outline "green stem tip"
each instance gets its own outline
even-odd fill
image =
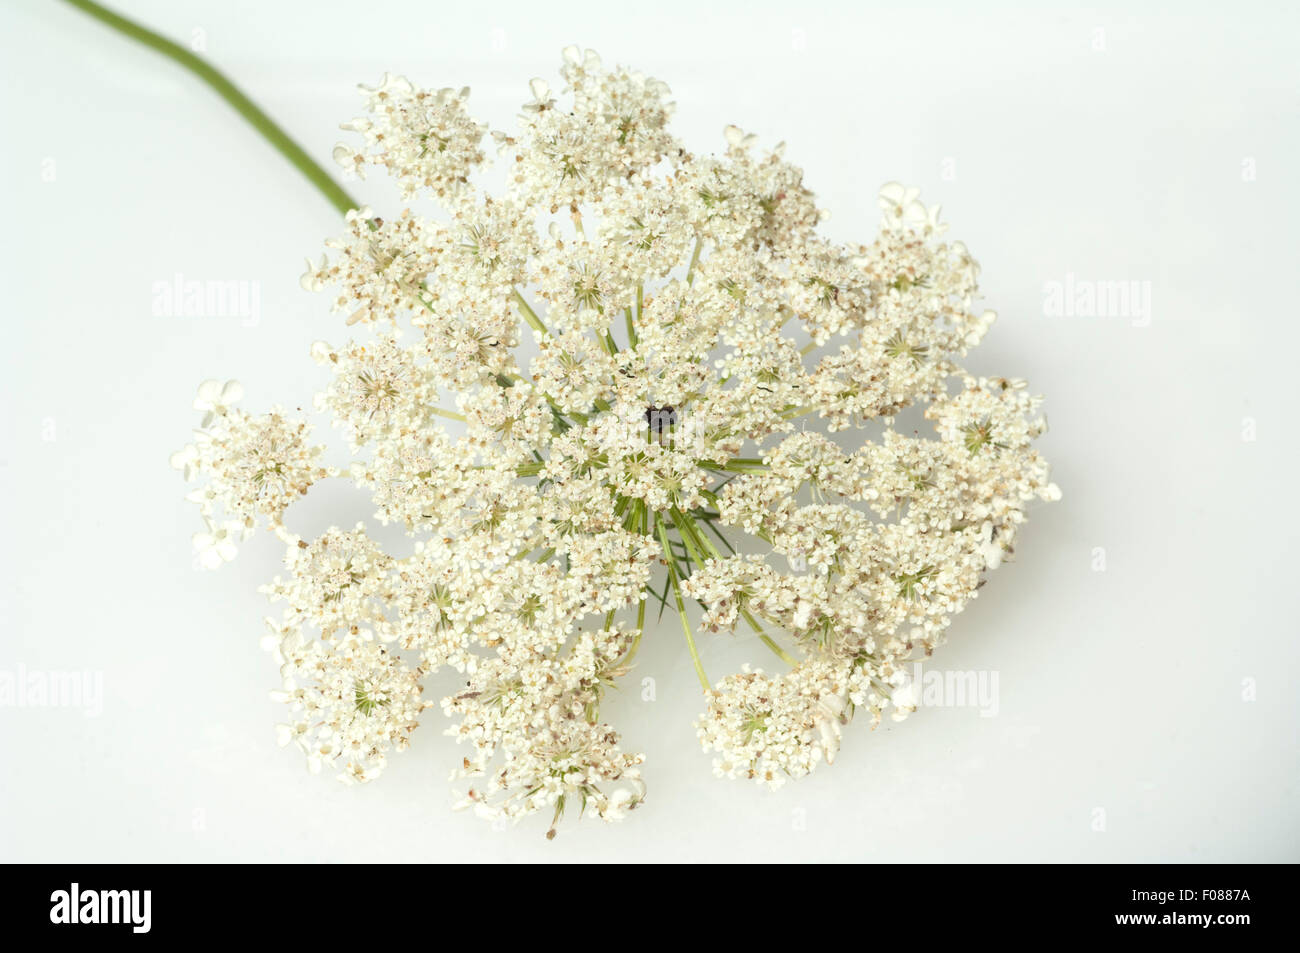
[[[303,174],[341,214],[360,206],[344,189],[264,112],[222,74],[189,50],[90,0],[65,0],[70,4],[115,30],[170,58],[202,80],[229,104],[279,152]]]

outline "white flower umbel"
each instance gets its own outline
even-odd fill
[[[697,732],[718,773],[775,786],[833,760],[853,713],[900,718],[917,706],[907,663],[931,652],[992,569],[1009,559],[1029,501],[1060,497],[1032,443],[1046,425],[1023,381],[971,376],[959,364],[988,330],[994,314],[976,309],[978,265],[913,190],[891,182],[880,191],[883,225],[871,244],[849,247],[821,238],[813,196],[781,149],[756,153],[753,137],[729,126],[720,156],[696,156],[670,135],[667,86],[574,49],[565,50],[561,96],[538,79],[515,132],[492,132],[507,183],[491,196],[482,184],[487,128],[469,117],[467,90],[424,91],[399,78],[365,89],[370,114],[347,125],[364,141],[335,155],[351,173],[384,167],[407,198],[434,200],[442,214],[350,212],[346,231],[302,277],[365,337],[311,347],[334,380],[315,400],[342,432],[356,459],[345,472],[321,467],[306,425],[277,410],[255,417],[233,407],[239,386],[204,383],[197,402],[203,430],[172,462],[194,479],[206,529],[196,536],[203,565],[221,565],[260,518],[287,543],[286,573],[266,588],[286,609],[265,640],[282,664],[283,738],[349,782],[374,778],[389,751],[404,749],[423,709],[422,682],[445,668],[459,686],[440,703],[465,751],[463,803],[490,819],[575,810],[613,821],[644,800],[639,755],[621,750],[619,733],[600,718],[607,694],[632,667],[651,612],[676,614],[707,701]],[[360,527],[303,541],[282,525],[286,506],[320,479],[341,475],[370,491],[379,522],[397,524],[416,539],[413,555],[391,557]],[[709,682],[694,638],[751,628],[783,674],[750,669]],[[930,437],[894,428],[894,416],[917,406],[935,426]],[[841,433],[873,424],[876,439]]]

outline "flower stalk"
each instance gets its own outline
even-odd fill
[[[91,0],[64,0],[68,3],[124,36],[128,37],[169,58],[198,78],[226,102],[276,150],[300,172],[340,214],[345,214],[359,204],[273,120],[245,94],[220,72],[191,51],[147,28]]]

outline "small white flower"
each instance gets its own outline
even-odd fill
[[[895,224],[927,222],[930,214],[917,199],[920,193],[920,188],[905,186],[897,182],[889,182],[880,189],[878,203],[888,221]]]
[[[226,414],[231,406],[243,397],[243,389],[238,381],[230,380],[223,383],[216,380],[206,380],[200,386],[193,405],[195,410],[204,411],[201,426],[205,428],[210,426],[215,419]]]
[[[238,551],[237,541],[240,537],[242,526],[238,522],[228,521],[218,525],[205,517],[206,531],[197,533],[192,537],[194,549],[202,566],[208,569],[215,569],[234,559]]]
[[[192,480],[197,470],[200,460],[200,455],[196,446],[191,444],[171,455],[169,463],[172,467],[182,471],[184,478],[188,481]]]
[[[315,263],[310,258],[306,258],[307,269],[300,278],[300,286],[305,290],[312,292],[318,292],[324,288],[326,281],[325,277],[328,273],[329,264],[327,255],[322,255],[319,263]],[[339,150],[350,153],[345,147],[340,146],[335,148],[335,158],[340,159]]]
[[[994,528],[991,521],[986,521],[982,526],[978,549],[989,569],[996,569],[1002,564],[1005,554],[1005,548],[993,539]]]
[[[530,81],[530,88],[533,98],[531,102],[524,104],[523,111],[530,113],[539,113],[553,108],[556,100],[551,96],[548,84],[540,78],[535,78]]]
[[[890,697],[894,709],[891,715],[893,721],[903,721],[908,714],[916,710],[920,702],[920,695],[918,687],[914,680],[908,680],[902,685],[894,689]]]

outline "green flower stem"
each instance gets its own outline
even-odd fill
[[[745,463],[734,459],[725,464],[718,464],[712,461],[698,461],[696,465],[707,470],[718,472],[749,473],[759,473],[768,471],[768,467],[761,463]]]
[[[359,207],[359,203],[337,184],[323,168],[318,164],[249,98],[218,71],[187,49],[89,0],[65,0],[70,4],[122,34],[139,42],[176,62],[202,80],[231,106],[302,174],[342,214]]]
[[[681,584],[667,531],[666,525],[661,519],[655,518],[656,527],[668,564],[668,572],[675,599],[677,609],[689,650],[698,678],[705,693],[710,692],[711,688],[708,678],[704,671],[690,627],[681,593]]]
[[[728,550],[732,555],[736,555],[736,550],[723,534],[719,530],[714,524],[713,518],[707,517],[701,517],[707,528],[708,528]],[[717,558],[721,558],[720,554]]]
[[[525,320],[532,328],[540,333],[549,335],[549,331],[533,309],[524,298],[518,289],[513,289],[513,297],[518,306]]]
[[[437,416],[462,422],[467,422],[467,417],[461,414],[439,408],[429,408],[429,412]]]
[[[686,281],[688,285],[693,284],[694,272],[699,260],[702,249],[702,239],[697,237],[689,264],[686,276]]]
[[[625,321],[629,342],[629,346],[633,351],[637,348],[639,341],[636,330],[633,313],[633,309],[630,307],[625,310]]]
[[[689,519],[683,516],[678,509],[674,508],[670,511],[670,517],[676,529],[686,548],[690,561],[702,569],[705,564],[705,559],[696,541]]]
[[[707,535],[700,528],[693,515],[691,518],[691,528],[699,546],[706,551],[707,555],[712,559],[719,560],[723,559],[722,555],[709,539]],[[725,542],[725,538],[718,534],[720,539]],[[706,519],[705,521],[706,525],[710,525]]]
[[[793,668],[797,666],[798,662],[774,641],[754,618],[748,609],[741,607],[740,612],[759,637],[762,642],[781,659]]]
[[[628,653],[627,660],[630,661],[635,658],[644,630],[647,599],[646,595],[643,591],[640,602],[638,603],[637,618],[637,630]]]

